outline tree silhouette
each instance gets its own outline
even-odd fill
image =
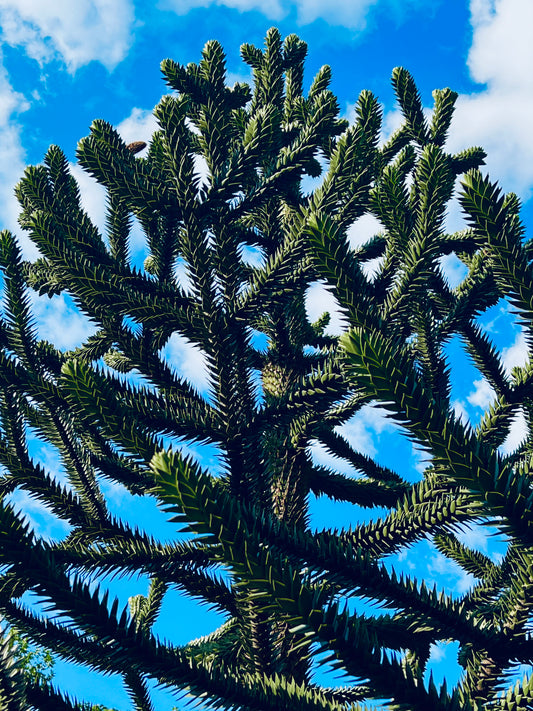
[[[110,124],[98,119],[78,148],[78,161],[107,191],[107,230],[103,236],[82,208],[78,187],[59,148],[51,146],[42,165],[28,168],[16,191],[22,208],[20,221],[42,256],[25,262],[13,235],[1,234],[0,259],[4,273],[5,306],[0,333],[2,494],[21,488],[70,527],[60,541],[45,540],[5,501],[1,509],[1,611],[12,625],[58,655],[102,672],[122,675],[136,709],[149,711],[152,684],[187,692],[216,708],[315,710],[364,709],[377,699],[390,709],[527,709],[533,702],[531,677],[501,693],[513,665],[533,663],[529,624],[532,595],[530,437],[510,456],[498,451],[518,411],[530,419],[533,370],[529,364],[510,375],[476,318],[504,297],[517,310],[528,335],[532,317],[531,247],[523,239],[516,196],[505,196],[478,171],[485,154],[477,147],[452,156],[444,148],[457,94],[447,89],[436,91],[432,117],[427,119],[415,84],[406,69],[394,69],[393,82],[404,122],[383,144],[381,107],[371,92],[361,92],[352,125],[340,117],[327,66],[320,70],[306,95],[302,92],[305,42],[270,29],[264,50],[244,44],[241,57],[253,69],[253,85],[226,86],[224,51],[216,41],[207,43],[200,64],[162,63],[163,74],[173,91],[154,109],[159,126],[143,158],[139,142],[126,145]],[[366,456],[338,430],[366,405],[378,402],[432,458],[419,482]],[[36,336],[27,287],[49,296],[66,292],[98,328],[78,349],[64,352]],[[458,335],[497,397],[475,430],[459,421],[450,410],[450,367],[443,347]],[[425,538],[477,581],[458,599],[394,571],[382,559]],[[177,589],[219,610],[226,618],[219,630],[180,647],[158,637],[153,627],[169,589]],[[166,543],[110,513],[101,485],[105,479],[161,503],[189,535]],[[387,514],[349,529],[314,531],[310,525],[309,496],[325,496],[361,507],[386,507]],[[456,639],[464,675],[450,692],[424,676],[432,643]],[[329,313],[311,324],[305,306],[307,287],[321,278],[329,285],[350,328],[340,338],[328,334]],[[207,363],[208,393],[199,392],[164,355],[174,333],[195,345]],[[465,547],[456,536],[462,525],[488,521],[509,537],[508,551],[500,562]],[[36,709],[81,709],[83,705],[41,679],[26,686],[23,702]],[[125,610],[107,596],[103,577],[148,576],[148,594],[132,596]],[[68,482],[62,483],[27,451],[30,432],[58,450]],[[463,181],[459,197],[470,227],[449,235],[442,223],[458,177]],[[383,229],[358,249],[349,247],[347,229],[368,213],[378,218]],[[345,673],[345,686],[326,689],[317,682],[312,660],[323,659]],[[469,270],[459,287],[451,288],[441,269],[442,255],[456,253]],[[354,477],[316,463],[308,446],[316,441],[354,470]],[[149,253],[142,269],[133,266],[130,239],[134,220],[140,225]],[[218,466],[210,472],[182,444],[210,443],[217,450]],[[353,606],[358,597],[379,602],[389,614],[362,614]],[[45,601],[45,612],[23,601],[29,591]],[[378,267],[371,277],[364,265],[378,258]],[[307,177],[323,179],[307,193]],[[199,158],[205,162],[206,179],[198,171]]]

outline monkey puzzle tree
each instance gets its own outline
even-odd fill
[[[475,318],[505,296],[531,327],[530,247],[523,245],[516,197],[502,195],[476,170],[485,156],[480,148],[450,156],[444,147],[456,96],[451,90],[436,91],[432,121],[427,120],[409,72],[397,68],[392,78],[405,123],[381,145],[381,108],[369,91],[359,95],[353,126],[341,118],[326,66],[316,76],[307,95],[302,92],[305,43],[270,30],[264,51],[246,44],[241,55],[253,70],[253,85],[226,86],[224,53],[216,41],[206,44],[201,62],[184,67],[167,60],[161,68],[174,92],[154,109],[159,126],[144,158],[105,121],[96,121],[78,149],[78,162],[107,190],[107,230],[103,236],[83,210],[77,185],[59,148],[51,147],[42,165],[28,168],[18,188],[22,225],[42,254],[35,262],[24,261],[14,237],[5,231],[1,239],[5,300],[0,336],[2,494],[22,488],[70,526],[67,536],[55,543],[38,536],[7,501],[0,510],[1,611],[17,629],[64,658],[122,677],[137,709],[151,710],[151,684],[188,692],[217,708],[358,710],[378,698],[390,709],[526,709],[533,703],[533,681],[499,694],[511,665],[530,664],[531,530],[530,439],[506,458],[498,452],[519,407],[529,419],[532,370],[528,365],[509,376]],[[362,454],[338,429],[363,407],[377,400],[433,458],[418,483]],[[439,593],[384,566],[380,559],[425,537],[477,579],[474,588],[458,599]],[[450,412],[450,373],[443,346],[457,334],[498,397],[475,431],[458,422]],[[65,291],[98,328],[78,349],[65,352],[36,337],[27,287],[51,296]],[[158,637],[153,628],[168,590],[176,588],[220,610],[226,621],[213,633],[180,647]],[[102,487],[103,480],[119,483],[132,493],[154,498],[187,527],[190,536],[166,543],[110,513]],[[308,502],[311,494],[350,502],[356,507],[387,507],[387,516],[344,530],[311,531]],[[465,675],[451,693],[424,679],[431,643],[457,639]],[[327,334],[328,314],[310,324],[305,307],[306,289],[319,278],[329,282],[351,328],[341,339]],[[175,333],[199,347],[207,362],[209,390],[203,395],[166,360],[164,348]],[[508,551],[500,563],[465,547],[454,535],[462,524],[488,520],[509,536]],[[11,708],[83,708],[50,684],[29,682]],[[132,596],[126,610],[107,597],[103,577],[149,578],[148,594]],[[458,234],[446,234],[442,222],[458,176],[464,175],[461,201],[472,226]],[[27,451],[30,432],[59,452],[66,480],[61,482]],[[384,229],[360,248],[350,249],[346,230],[366,213],[378,217]],[[347,673],[345,686],[325,689],[318,681],[311,661],[325,652],[330,663]],[[359,473],[354,478],[315,463],[308,450],[315,440]],[[453,290],[441,272],[440,257],[455,252],[468,267],[468,276]],[[132,266],[130,236],[134,218],[141,225],[149,253],[142,269]],[[218,451],[219,467],[209,472],[182,444],[209,443]],[[350,600],[359,596],[380,602],[391,614],[369,615],[355,612]],[[46,602],[46,613],[24,602],[30,591]],[[301,185],[306,175],[323,179],[307,194]],[[362,267],[378,257],[380,266],[371,278]],[[195,170],[199,156],[206,162],[206,181]]]

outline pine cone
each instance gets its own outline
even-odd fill
[[[135,154],[141,151],[147,146],[146,142],[142,141],[135,141],[133,142],[128,144],[127,147],[133,154]]]

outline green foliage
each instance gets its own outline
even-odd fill
[[[7,636],[10,651],[16,662],[17,666],[19,666],[30,683],[36,684],[49,682],[53,678],[55,661],[49,650],[37,647],[31,644],[30,641],[15,630],[10,630]]]
[[[25,711],[28,701],[31,700],[33,691],[49,683],[53,676],[53,670],[55,661],[50,651],[33,645],[28,639],[18,631],[12,628],[4,631],[0,637],[0,708],[10,711]]]
[[[104,710],[64,695],[51,684],[51,656],[27,646],[27,639],[63,658],[102,673],[120,674],[137,711],[152,711],[151,684],[186,693],[214,708],[301,711],[365,711],[380,703],[392,711],[527,709],[533,701],[531,675],[516,685],[507,679],[514,665],[533,665],[530,629],[533,600],[531,436],[509,456],[499,450],[518,411],[533,416],[531,363],[508,375],[495,348],[476,320],[503,297],[518,311],[529,340],[533,311],[530,244],[524,244],[517,197],[504,195],[480,170],[485,154],[476,147],[451,156],[444,148],[457,94],[447,89],[434,92],[434,113],[428,118],[412,76],[403,68],[393,70],[393,84],[405,122],[385,143],[380,142],[382,118],[378,99],[365,90],[358,99],[353,126],[340,117],[328,66],[318,72],[307,95],[302,91],[306,43],[269,30],[264,50],[244,44],[241,55],[253,70],[253,85],[226,86],[225,56],[218,42],[208,42],[197,65],[163,61],[162,70],[172,92],[154,110],[159,126],[143,158],[106,121],[95,121],[78,148],[79,164],[107,190],[107,221],[104,235],[82,210],[78,188],[60,148],[51,147],[41,166],[28,168],[17,189],[22,225],[41,252],[36,262],[25,261],[12,234],[3,232],[0,241],[5,301],[0,327],[0,490],[0,610],[22,635],[16,664],[4,653],[0,667],[0,688],[8,708]],[[339,428],[371,403],[379,403],[432,460],[417,482],[399,461],[397,469],[385,468],[341,434]],[[68,353],[36,338],[28,288],[49,296],[65,292],[96,326],[96,333]],[[474,430],[450,412],[451,375],[444,347],[457,335],[498,397]],[[456,598],[393,570],[383,559],[424,539],[476,580],[471,590]],[[221,627],[180,647],[158,635],[157,621],[168,592],[174,588],[215,609],[225,618]],[[189,534],[185,539],[162,542],[109,512],[104,480],[160,503]],[[327,497],[385,513],[348,529],[311,529],[310,495]],[[9,505],[9,494],[20,488],[70,527],[60,541],[45,540]],[[201,350],[207,365],[208,391],[201,392],[164,359],[165,348],[176,333]],[[426,673],[432,643],[457,640],[464,673],[455,688],[438,687]],[[310,323],[305,306],[307,288],[321,279],[335,295],[348,326],[341,338],[327,332],[330,313]],[[455,534],[471,522],[489,523],[510,538],[506,555],[498,562],[463,545]],[[130,597],[128,607],[109,597],[104,578],[148,577],[147,594]],[[28,451],[29,433],[57,450],[67,483],[52,476]],[[446,233],[444,218],[457,181],[469,228],[455,234]],[[363,215],[378,217],[382,229],[361,247],[351,248],[347,230]],[[312,664],[316,658],[343,672],[349,685],[330,689],[319,684]],[[209,443],[218,451],[219,466],[210,471],[181,449],[184,444]],[[467,277],[453,289],[441,270],[441,257],[455,253],[468,269]],[[309,448],[314,441],[356,472],[352,477],[316,463]],[[141,227],[149,254],[142,268],[135,265],[131,235],[135,220]],[[358,597],[382,605],[383,614],[353,612]],[[43,600],[47,615],[23,602],[30,591]],[[318,186],[306,193],[304,178],[321,176]],[[205,180],[196,171],[200,159],[208,167]],[[380,260],[372,277],[366,265]],[[256,347],[257,331],[267,346]]]

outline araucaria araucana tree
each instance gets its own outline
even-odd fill
[[[224,52],[216,41],[207,43],[200,64],[162,63],[164,76],[173,91],[154,109],[159,126],[144,158],[107,123],[98,119],[78,148],[78,161],[107,191],[107,230],[102,235],[81,207],[79,189],[59,148],[51,146],[42,165],[28,168],[16,191],[22,208],[20,222],[43,256],[25,262],[13,235],[0,235],[5,298],[0,337],[2,495],[22,489],[70,526],[62,541],[43,540],[6,501],[0,511],[0,610],[11,625],[54,653],[102,672],[121,674],[137,710],[149,711],[152,683],[200,698],[215,708],[300,711],[373,709],[377,699],[388,709],[435,711],[532,708],[532,677],[506,691],[506,677],[515,664],[533,664],[530,624],[533,534],[530,437],[510,456],[498,451],[518,410],[532,416],[533,366],[527,365],[509,375],[476,318],[504,297],[519,313],[529,339],[533,313],[531,247],[523,241],[516,196],[505,196],[477,170],[485,155],[478,147],[451,156],[444,147],[456,96],[450,89],[436,91],[432,117],[426,118],[417,89],[406,69],[394,69],[393,82],[404,121],[386,143],[381,143],[381,108],[372,93],[362,91],[349,126],[329,89],[330,69],[321,68],[306,96],[302,90],[305,43],[270,30],[264,50],[245,44],[241,55],[253,71],[253,85],[226,85]],[[406,471],[384,468],[341,435],[338,428],[373,401],[385,407],[411,440],[432,456],[425,472],[415,484]],[[460,598],[441,594],[384,566],[382,559],[427,537],[476,581]],[[36,337],[27,288],[52,296],[65,291],[98,328],[78,349],[66,352]],[[450,409],[450,371],[443,346],[457,335],[496,394],[496,401],[474,430],[457,419]],[[226,621],[212,634],[179,647],[155,634],[154,625],[167,591],[175,588],[221,611]],[[111,516],[101,484],[107,480],[160,502],[191,535],[163,543],[125,520]],[[312,530],[308,506],[310,495],[325,496],[361,507],[387,507],[385,516],[345,530]],[[204,353],[210,386],[201,393],[165,358],[165,348],[174,333],[186,338]],[[311,324],[306,314],[306,290],[320,278],[329,284],[350,327],[340,338],[327,334],[328,314]],[[453,689],[438,688],[425,673],[432,643],[456,639],[464,674]],[[454,534],[466,523],[488,521],[509,537],[508,551],[499,562],[465,547]],[[10,709],[81,709],[81,705],[46,683],[29,683],[8,702]],[[98,582],[109,575],[150,579],[146,595],[132,596],[126,609],[109,599]],[[64,473],[59,479],[28,453],[29,432],[56,448]],[[371,213],[384,229],[358,249],[351,249],[345,234],[357,219]],[[442,221],[459,177],[461,203],[471,227],[448,235]],[[458,288],[451,288],[440,268],[442,255],[456,253],[469,270]],[[309,450],[316,441],[358,473],[351,477],[316,463]],[[343,687],[323,688],[312,663],[317,656],[345,672]],[[134,219],[141,226],[149,254],[142,269],[131,265],[130,234]],[[218,466],[212,472],[181,450],[196,443],[210,443],[218,453]],[[362,614],[354,599],[378,601],[390,614]],[[9,668],[0,669],[2,695],[9,698]],[[29,591],[45,602],[46,612],[26,603]],[[377,270],[369,277],[364,264],[379,257]],[[198,160],[204,160],[207,178],[197,173]],[[323,177],[308,193],[309,177]]]

